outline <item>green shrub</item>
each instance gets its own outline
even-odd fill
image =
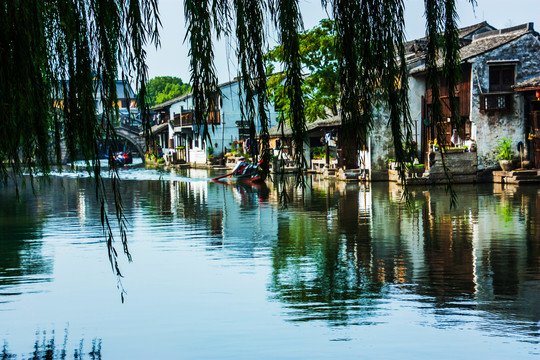
[[[498,141],[499,145],[497,146],[496,150],[499,154],[496,157],[496,159],[505,160],[512,160],[513,155],[511,139],[509,138],[504,138]]]

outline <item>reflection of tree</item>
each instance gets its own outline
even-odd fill
[[[143,206],[148,213],[156,216],[172,218],[171,207],[171,186],[169,182],[161,181],[148,181],[144,183],[147,187],[145,193],[146,195],[141,205]],[[178,183],[178,186],[186,187],[187,183]]]
[[[289,217],[281,217],[278,222],[278,242],[273,249],[273,272],[270,290],[292,310],[292,316],[294,320],[304,321],[314,319],[326,320],[336,324],[348,324],[353,320],[358,321],[373,312],[377,299],[381,297],[382,285],[373,280],[376,276],[370,263],[370,254],[371,250],[368,224],[359,222],[358,199],[358,188],[343,193],[336,204],[329,195],[332,191],[317,194],[315,191],[309,203],[302,202],[302,207],[318,211],[296,211]],[[324,204],[333,204],[323,211],[320,207]],[[330,220],[330,215],[336,216]]]
[[[68,329],[65,329],[65,336],[61,345],[56,340],[54,330],[50,336],[45,331],[41,334],[41,338],[39,337],[40,333],[36,333],[36,340],[34,344],[30,359],[35,360],[43,360],[68,359],[72,358],[81,360],[85,359],[96,360],[101,360],[101,353],[102,343],[101,339],[93,339],[89,353],[85,353],[83,349],[85,348],[84,338],[80,340],[76,348],[74,348],[72,352],[68,352]],[[9,348],[7,343],[4,343],[0,356],[1,360],[17,359],[17,355],[10,353]]]
[[[0,289],[3,295],[8,294],[13,294],[11,287],[25,281],[24,277],[31,275],[43,275],[52,273],[52,265],[49,259],[44,259],[41,253],[42,245],[42,236],[43,208],[39,201],[30,190],[23,190],[20,195],[18,200],[13,186],[6,186],[0,192],[0,239]],[[48,281],[47,276],[33,277],[33,281]]]

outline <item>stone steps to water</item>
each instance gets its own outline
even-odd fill
[[[533,171],[528,171],[530,172],[516,172],[512,173],[511,177],[518,179],[524,179],[539,178],[538,173]]]
[[[536,176],[538,177],[524,178],[526,179],[522,178],[521,179],[514,177],[509,177],[505,179],[505,183],[514,184],[539,184],[540,182],[540,177]]]

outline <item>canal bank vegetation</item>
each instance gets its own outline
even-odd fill
[[[0,137],[0,179],[4,184],[11,178],[19,178],[26,174],[50,174],[53,162],[61,163],[61,141],[65,140],[67,153],[74,157],[77,150],[91,166],[89,171],[95,179],[96,194],[101,204],[101,217],[111,265],[120,282],[121,274],[114,245],[115,236],[108,214],[109,209],[114,211],[123,250],[129,260],[125,218],[119,189],[120,183],[115,169],[110,183],[114,196],[111,204],[105,196],[106,191],[98,156],[97,140],[117,138],[114,125],[119,116],[117,79],[127,82],[134,78],[138,90],[137,105],[141,111],[144,130],[150,139],[148,123],[146,45],[159,45],[159,29],[158,3],[152,0],[113,1],[98,3],[88,0],[10,1],[0,8],[0,52],[4,61],[0,71]],[[268,165],[270,161],[267,109],[269,105],[265,56],[269,34],[264,29],[274,26],[282,51],[279,61],[283,76],[283,95],[290,102],[281,111],[292,129],[292,160],[296,165],[296,182],[304,185],[306,117],[308,113],[304,87],[306,78],[301,45],[302,16],[298,1],[223,1],[213,2],[186,0],[184,9],[188,32],[186,40],[190,49],[191,84],[194,108],[193,120],[210,144],[211,125],[205,119],[214,109],[218,90],[212,41],[216,37],[236,35],[239,74],[242,90],[242,119],[248,125],[251,139],[255,139],[255,121],[260,123],[261,156]],[[339,107],[349,150],[356,151],[365,141],[374,119],[374,97],[380,97],[389,111],[389,121],[399,173],[404,176],[409,159],[401,144],[412,139],[407,97],[407,68],[404,49],[404,0],[335,1],[322,3],[333,17],[335,42],[336,91],[339,95]],[[441,103],[436,93],[440,67],[437,61],[443,53],[442,76],[446,78],[451,94],[455,93],[459,66],[455,0],[426,1],[427,33],[429,37],[426,65],[427,82],[433,89],[433,112],[435,121],[442,121]],[[101,117],[96,114],[96,93],[100,94],[104,108]],[[257,155],[254,145],[250,150],[253,160]],[[450,107],[456,103],[451,95]]]

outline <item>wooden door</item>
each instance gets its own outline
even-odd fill
[[[535,136],[532,143],[533,143],[534,165],[536,169],[540,169],[540,111],[533,111],[532,114],[532,123],[533,127],[532,132]]]

